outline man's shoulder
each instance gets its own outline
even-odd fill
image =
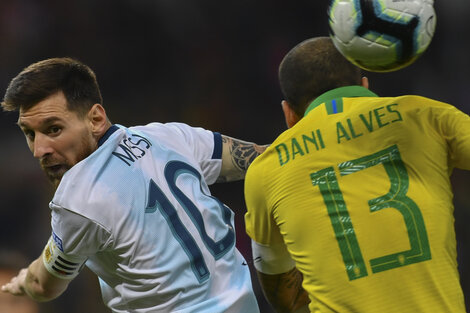
[[[154,122],[144,125],[133,126],[126,129],[130,132],[142,132],[147,134],[150,136],[156,136],[160,137],[161,136],[165,137],[166,135],[175,136],[183,135],[188,132],[193,132],[203,130],[203,128],[198,127],[194,127],[184,123],[178,122],[171,122],[165,123]]]
[[[114,148],[97,153],[83,160],[70,169],[63,177],[54,195],[53,201],[63,207],[81,214],[87,211],[91,211],[98,207],[102,212],[108,207],[121,205],[127,199],[131,199],[130,193],[134,192],[141,179],[140,170],[127,165],[116,156],[112,154],[116,146]],[[136,153],[134,153],[135,159],[138,160]]]
[[[439,100],[424,96],[420,95],[416,95],[410,94],[412,95],[403,95],[395,97],[384,97],[379,99],[387,100],[412,107],[431,107],[450,108],[454,107],[453,105]]]

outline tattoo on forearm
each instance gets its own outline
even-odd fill
[[[232,158],[232,162],[235,167],[243,171],[246,171],[255,158],[261,154],[265,149],[265,147],[261,146],[251,143],[246,143],[242,141],[235,140],[230,138],[224,137],[224,141],[230,143],[230,153]]]
[[[239,180],[244,178],[248,168],[255,158],[265,151],[268,145],[257,145],[253,143],[241,141],[227,136],[222,136],[223,150],[223,156],[224,162],[222,170],[223,174],[218,177],[217,182],[223,182]]]
[[[225,183],[229,181],[227,177],[223,176],[219,176],[216,181],[218,183]]]

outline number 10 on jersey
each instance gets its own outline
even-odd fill
[[[373,273],[380,272],[407,265],[424,261],[431,259],[431,253],[424,221],[420,210],[416,203],[406,195],[409,184],[408,173],[399,153],[398,147],[395,145],[373,154],[339,164],[338,168],[341,176],[353,174],[376,165],[383,165],[391,183],[390,191],[385,195],[368,201],[370,212],[374,213],[384,209],[397,209],[403,216],[409,239],[411,249],[375,258],[369,261]],[[347,274],[351,281],[368,275],[364,260],[347,207],[342,194],[334,168],[328,167],[310,175],[312,184],[319,187],[322,196],[328,212],[345,265]]]

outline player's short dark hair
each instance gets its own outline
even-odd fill
[[[308,105],[316,98],[327,91],[338,87],[361,84],[361,70],[346,59],[340,54],[329,37],[316,37],[302,42],[289,51],[282,61],[279,67],[279,80],[282,93],[296,114],[302,117]]]
[[[62,91],[67,101],[67,108],[71,111],[75,112],[80,116],[84,116],[95,103],[102,104],[102,96],[97,81],[95,73],[86,65],[77,60],[70,58],[52,58],[33,63],[24,69],[10,82],[1,105],[5,111],[12,111],[27,110],[48,97],[58,92]]]

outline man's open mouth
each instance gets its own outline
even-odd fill
[[[57,176],[57,175],[61,176],[66,172],[67,168],[65,165],[61,164],[57,164],[57,165],[48,166],[46,167],[46,171],[50,174],[54,175],[52,176]]]

